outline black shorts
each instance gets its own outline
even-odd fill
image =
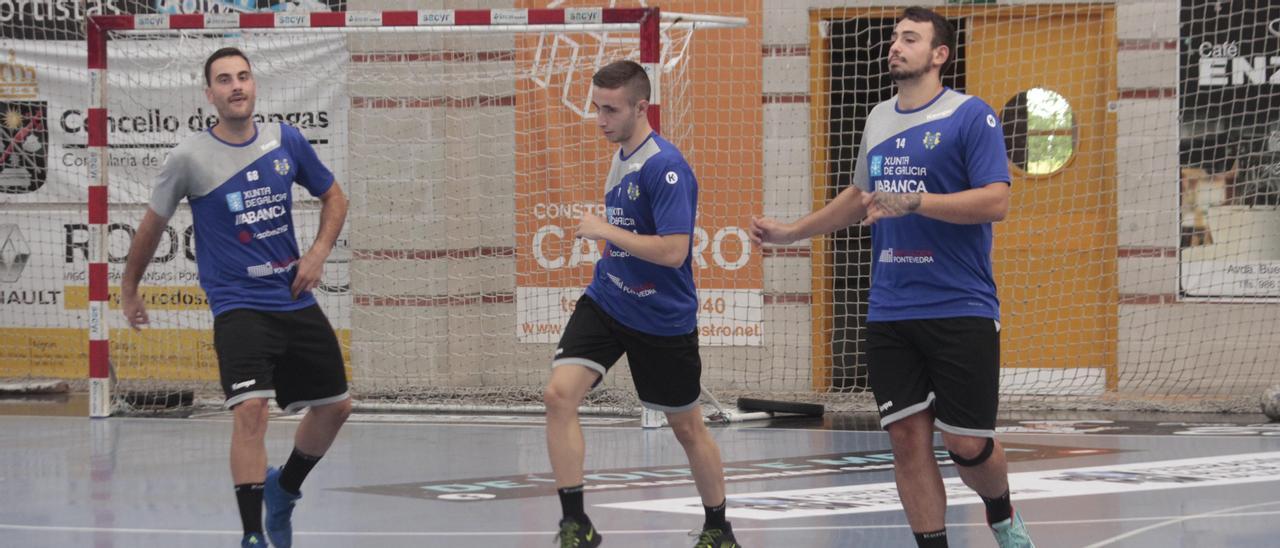
[[[317,304],[297,311],[278,312],[238,309],[227,311],[214,318],[214,345],[219,360],[220,380],[226,396],[226,407],[230,408],[248,399],[274,397],[281,408],[291,413],[306,407],[336,403],[349,397],[347,382],[341,350],[333,329]]]
[[[879,409],[882,427],[933,406],[936,428],[954,434],[993,438],[998,404],[999,374],[999,326],[994,319],[977,317],[958,317],[937,319],[867,322],[869,380]]]
[[[583,295],[578,301],[558,345],[552,366],[579,365],[597,372],[603,377],[625,352],[636,390],[642,405],[647,408],[665,412],[684,412],[699,405],[701,364],[696,330],[684,335],[672,336],[658,336],[640,332],[619,323],[595,303],[590,297]]]

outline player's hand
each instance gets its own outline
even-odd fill
[[[783,245],[793,243],[795,239],[791,234],[791,226],[767,217],[752,217],[749,229],[749,236],[752,242],[756,245],[761,245],[765,243],[779,244]]]
[[[136,291],[130,292],[121,291],[121,305],[125,316],[131,328],[140,331],[141,327],[149,324],[149,317],[142,300]]]
[[[867,214],[860,224],[864,226],[868,226],[881,219],[900,217],[912,212],[919,208],[922,199],[920,193],[899,193],[871,192],[862,194],[860,198],[863,205],[866,209]]]
[[[312,290],[320,284],[326,258],[323,253],[307,252],[298,263],[296,275],[291,286],[291,293],[294,300],[298,299],[301,294]]]
[[[584,211],[580,217],[575,236],[579,238],[600,240],[598,239],[606,239],[606,231],[611,225],[602,218],[592,213]]]

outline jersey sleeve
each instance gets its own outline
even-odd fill
[[[656,235],[688,234],[692,235],[695,221],[697,196],[697,182],[690,167],[685,162],[668,161],[660,163],[652,169],[642,169],[643,185],[649,192]],[[645,168],[651,167],[647,163]]]
[[[159,173],[154,182],[149,203],[150,209],[160,216],[166,219],[171,218],[182,199],[187,196],[189,180],[186,167],[186,158],[179,148],[175,148],[164,162]]]
[[[328,191],[334,181],[334,177],[332,173],[322,162],[311,145],[298,129],[288,124],[281,123],[281,132],[282,138],[290,154],[297,164],[296,168],[297,172],[295,182],[307,189],[312,196],[319,196]]]
[[[857,157],[853,172],[852,184],[864,192],[871,192],[870,183],[869,167],[867,163],[868,152],[867,148],[869,131],[863,130],[861,142],[859,145]]]
[[[964,152],[968,180],[971,187],[976,188],[999,182],[1011,183],[1011,179],[1002,125],[991,108],[979,99],[974,98],[969,100],[971,112],[965,134]]]

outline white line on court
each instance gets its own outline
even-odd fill
[[[1098,548],[1110,545],[1122,540],[1142,534],[1155,529],[1196,519],[1239,516],[1244,514],[1232,514],[1238,510],[1280,504],[1280,501],[1270,501],[1245,505],[1185,516],[1172,516],[1166,520],[1115,536],[1087,546],[1084,548]],[[1269,514],[1278,512],[1258,512],[1259,515]]]
[[[1143,522],[1156,521],[1160,522],[1089,547],[1096,547],[1164,525],[1197,519],[1231,517],[1280,516],[1280,511],[1246,512],[1229,513],[1235,510],[1260,506],[1280,504],[1279,500],[1187,516],[1158,516],[1094,519],[1030,521],[1025,522],[1030,526],[1074,525]],[[399,532],[367,531],[296,532],[294,536],[329,537],[501,537],[550,535],[555,532],[549,529],[530,531],[485,531],[481,532],[403,531]],[[171,535],[242,535],[241,530],[197,530],[30,525],[0,524],[0,530]],[[834,531],[893,529],[908,529],[908,524],[890,524],[886,525],[755,527],[734,527],[735,532],[773,532]],[[624,535],[687,534],[691,529],[660,529],[620,530],[600,529],[601,534]],[[984,523],[947,523],[947,528],[980,527],[989,527]]]

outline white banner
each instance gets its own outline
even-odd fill
[[[699,344],[703,346],[759,346],[763,344],[763,295],[761,290],[700,289],[698,293],[699,301],[698,320]],[[518,287],[516,296],[517,312],[516,335],[520,343],[557,343],[579,297],[584,293],[584,288]]]
[[[1182,264],[1182,286],[1188,296],[1249,297],[1280,297],[1280,261],[1235,262],[1218,260],[1216,261],[1189,261]]]
[[[75,212],[44,212],[22,211],[7,213],[0,225],[0,276],[0,326],[20,328],[85,328],[86,322],[90,228],[83,216]],[[199,282],[194,235],[190,210],[183,204],[170,221],[140,287],[154,328],[212,329],[212,316]],[[321,287],[313,293],[336,329],[350,329],[351,300],[349,268],[350,253],[344,233],[328,259]],[[107,317],[109,329],[128,327],[116,301],[125,261],[142,209],[112,210],[106,253],[111,302]],[[294,208],[294,221],[301,251],[305,253],[318,230],[319,212],[313,208]]]
[[[148,201],[151,184],[170,149],[190,134],[208,129],[216,120],[216,111],[206,100],[203,64],[208,55],[222,46],[237,46],[247,53],[253,67],[257,88],[256,112],[262,122],[287,121],[300,129],[340,181],[346,181],[347,96],[341,76],[350,57],[341,35],[300,33],[263,35],[231,33],[217,38],[113,40],[110,45],[107,93],[109,158],[109,200],[114,203],[142,203]],[[91,88],[83,43],[0,39],[0,52],[5,52],[3,71],[14,79],[0,87],[0,149],[0,202],[43,203],[85,203],[88,185],[87,114]]]

